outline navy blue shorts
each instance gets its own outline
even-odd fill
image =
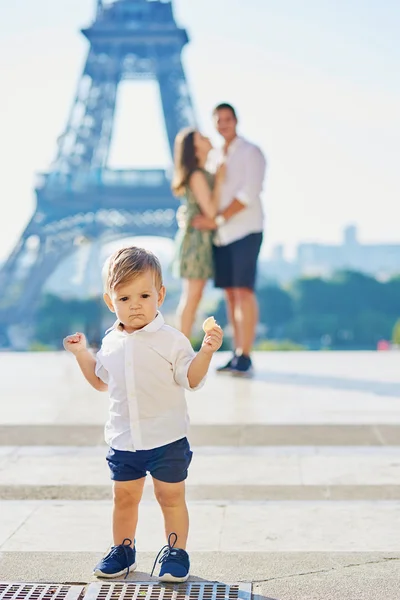
[[[258,258],[263,238],[263,233],[252,233],[250,235],[224,246],[213,246],[214,273],[214,281],[215,287],[224,289],[233,288],[246,288],[254,291],[256,280]]]
[[[127,451],[121,451],[110,448],[106,458],[111,472],[111,479],[115,481],[130,481],[139,479],[145,477],[148,471],[155,479],[169,483],[176,483],[186,480],[188,473],[188,468],[192,459],[192,452],[186,437],[172,443],[151,450]]]

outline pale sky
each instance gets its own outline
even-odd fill
[[[264,198],[267,219],[265,253],[278,242],[292,250],[300,240],[339,242],[344,225],[357,223],[362,241],[400,241],[400,108],[400,3],[395,0],[228,0],[174,0],[176,21],[187,29],[192,40],[184,51],[183,62],[202,130],[219,142],[212,128],[211,113],[214,104],[228,100],[238,109],[241,133],[261,146],[269,163]],[[0,261],[9,253],[35,208],[33,188],[35,173],[46,170],[56,151],[56,139],[64,129],[88,46],[78,29],[89,24],[94,11],[94,0],[16,0],[0,3],[0,139],[2,218],[0,222]],[[143,87],[128,85],[121,92],[110,166],[165,166],[169,161],[157,90],[151,83]],[[136,114],[131,114],[132,101],[138,108]]]

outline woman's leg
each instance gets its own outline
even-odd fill
[[[179,305],[177,310],[178,322],[178,327],[183,334],[190,338],[198,307],[202,297],[207,280],[199,279],[185,279],[183,282],[183,289]]]

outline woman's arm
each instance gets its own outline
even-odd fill
[[[217,172],[215,179],[215,185],[213,190],[211,190],[206,177],[203,172],[199,171],[199,170],[192,173],[189,182],[189,186],[194,195],[203,215],[209,218],[213,219],[217,214],[221,187],[222,185],[225,172],[222,169]]]

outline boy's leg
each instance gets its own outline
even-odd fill
[[[178,483],[169,483],[158,480],[153,477],[155,495],[163,513],[165,526],[165,532],[167,541],[171,533],[175,533],[177,537],[175,547],[181,549],[186,549],[189,527],[189,518],[185,495],[185,480]]]
[[[145,481],[146,471],[141,463],[141,455],[132,452],[115,450],[110,448],[106,458],[110,469],[114,495],[113,510],[113,539],[114,543],[108,554],[95,566],[94,575],[98,577],[111,578],[125,574],[136,569],[136,558],[135,537],[138,518],[138,508],[142,495]]]
[[[163,513],[167,543],[160,551],[153,566],[152,575],[158,561],[161,565],[159,580],[166,582],[184,582],[189,578],[190,560],[186,550],[189,525],[189,519],[185,496],[185,483],[188,473],[188,468],[191,462],[192,454],[189,443],[186,437],[153,451],[149,467],[153,480],[155,495]]]
[[[142,495],[145,477],[128,481],[114,481],[113,489],[114,493],[113,514],[113,539],[114,543],[108,554],[98,563],[94,569],[94,575],[98,577],[107,578],[117,577],[125,573],[126,574],[136,569],[136,558],[135,537],[138,518],[138,508]]]
[[[135,537],[138,519],[138,508],[142,497],[145,480],[145,477],[139,479],[130,481],[114,481],[113,490],[114,495],[113,514],[113,540],[115,546],[122,544],[125,538],[132,540],[133,547]]]

